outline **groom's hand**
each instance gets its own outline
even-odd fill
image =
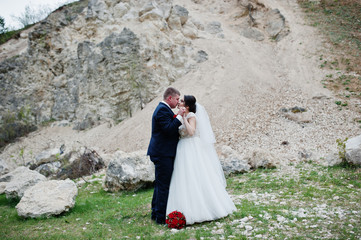
[[[183,107],[181,107],[178,112],[177,115],[183,116],[185,111],[185,108]]]

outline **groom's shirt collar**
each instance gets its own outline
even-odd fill
[[[160,101],[163,103],[167,106],[172,110],[170,106],[164,101]]]

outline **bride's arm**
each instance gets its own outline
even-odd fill
[[[184,115],[183,117],[183,121],[186,128],[186,130],[189,136],[193,136],[195,132],[196,126],[196,119],[195,117],[191,117],[187,119],[186,119]]]

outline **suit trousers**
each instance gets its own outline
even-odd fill
[[[151,215],[152,219],[156,220],[156,222],[161,224],[165,223],[166,215],[166,210],[169,192],[170,183],[174,165],[174,161],[175,157],[154,157],[150,156],[151,160],[155,165],[155,180],[153,197],[152,202],[152,211]]]

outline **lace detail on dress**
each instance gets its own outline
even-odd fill
[[[189,136],[186,130],[186,128],[184,124],[183,119],[181,120],[182,124],[179,128],[179,130],[180,138],[195,137],[199,137],[199,131],[197,127],[197,122],[196,125],[196,130],[194,135],[193,136]],[[193,117],[196,117],[195,113],[191,112],[186,116],[186,119]]]

